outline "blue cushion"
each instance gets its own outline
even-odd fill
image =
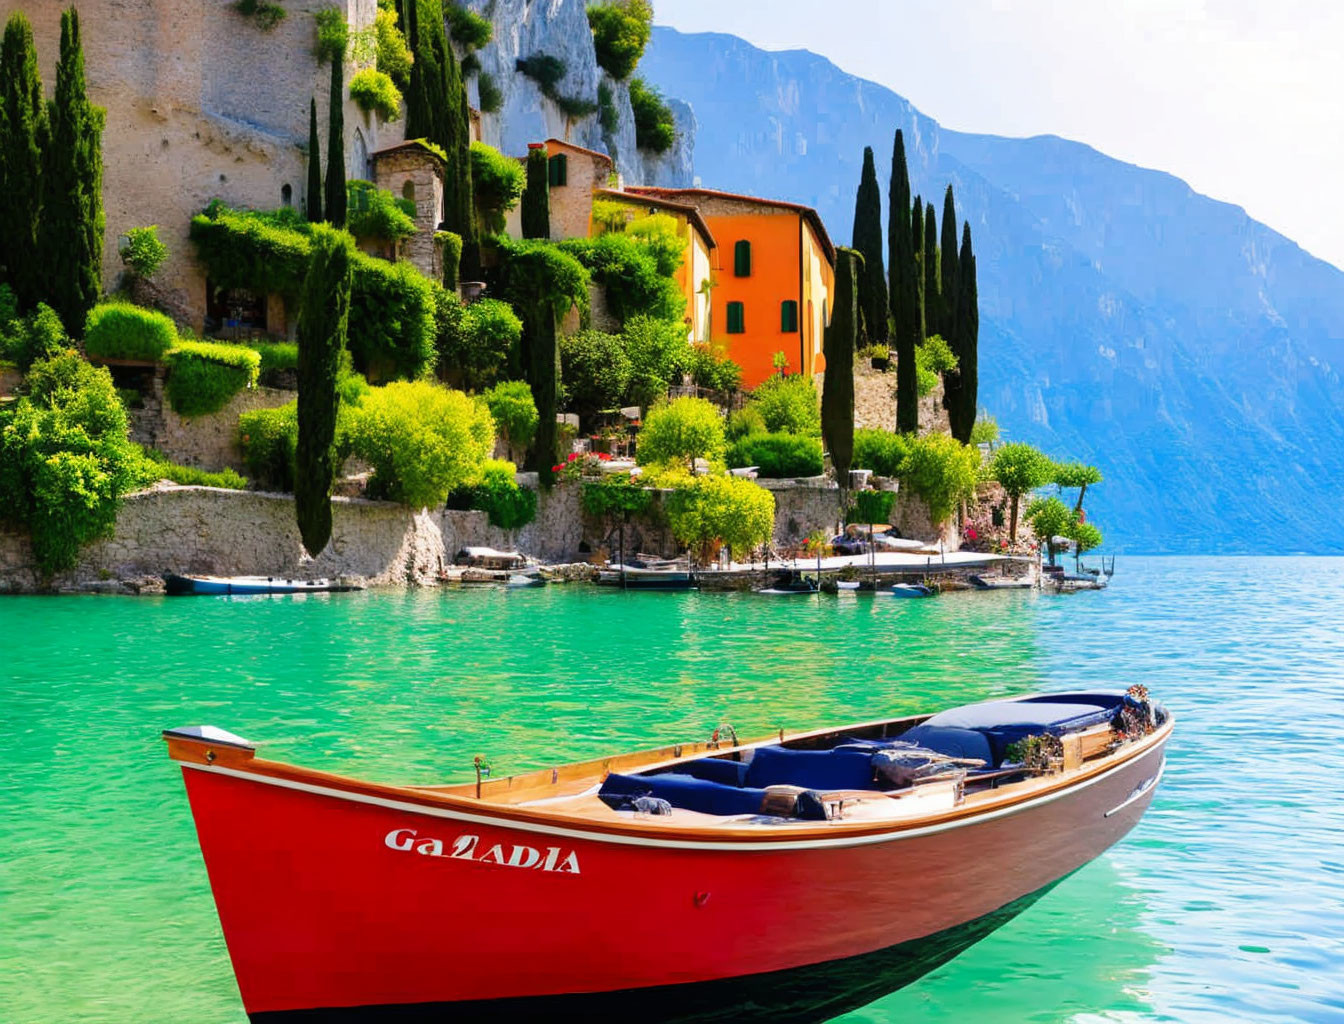
[[[1078,698],[1092,697],[1107,702],[1120,699],[1104,695],[1077,694],[1058,697],[1042,697],[1019,700],[998,701],[951,709],[933,716],[916,729],[933,727],[975,731],[984,735],[992,751],[990,763],[996,766],[1004,760],[1007,746],[1028,736],[1046,733],[1058,735],[1108,722],[1115,716],[1115,705],[1089,703]],[[909,730],[902,738],[916,740],[916,730]]]
[[[984,760],[988,767],[997,763],[989,741],[983,731],[938,725],[930,721],[905,731],[899,739],[950,757]]]
[[[716,758],[703,758],[678,764],[667,769],[663,774],[678,774],[687,775],[700,779],[740,787],[744,785],[748,766],[746,763]]]
[[[746,775],[746,785],[756,787],[785,784],[820,791],[872,788],[873,774],[870,751],[837,749],[817,751],[792,750],[777,746],[764,746],[755,750]]]
[[[648,776],[633,776],[610,774],[599,789],[599,796],[611,803],[624,796],[650,795],[666,800],[675,807],[716,815],[758,814],[765,795],[764,790],[744,788],[696,778],[689,775],[668,773]]]

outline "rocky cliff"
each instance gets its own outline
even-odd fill
[[[697,117],[696,174],[716,187],[777,196],[816,206],[837,242],[849,239],[864,145],[873,145],[884,181],[895,128],[904,129],[914,190],[938,207],[949,181],[975,236],[981,307],[980,401],[1014,437],[1037,443],[1052,453],[1095,461],[1107,478],[1087,499],[1113,550],[1344,552],[1338,513],[1344,502],[1344,274],[1231,205],[1202,196],[1173,176],[1123,163],[1082,145],[1053,137],[1012,139],[947,131],[891,90],[854,77],[809,51],[765,52],[731,35],[687,35],[658,27],[641,69],[650,83],[693,104]]]
[[[619,174],[630,184],[691,185],[695,119],[688,105],[671,100],[678,130],[677,141],[665,155],[639,150],[635,141],[635,125],[627,83],[613,81],[598,65],[583,0],[467,0],[463,5],[490,19],[494,27],[493,40],[478,52],[482,70],[493,78],[503,99],[497,112],[482,114],[482,140],[509,155],[525,154],[528,143],[555,137],[614,156]],[[575,118],[568,117],[540,88],[535,81],[517,70],[517,60],[545,54],[563,61],[565,72],[556,89],[561,96],[597,105],[601,86],[610,90],[616,120],[615,131],[605,132],[598,112]],[[473,79],[471,103],[479,108],[479,96]]]

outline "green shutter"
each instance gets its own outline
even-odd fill
[[[567,154],[556,154],[548,159],[548,184],[553,187],[562,187],[567,185]]]
[[[793,300],[784,300],[781,305],[781,331],[785,333],[796,333],[798,329],[798,303]]]
[[[738,277],[749,277],[751,273],[751,243],[745,240],[741,240],[735,243],[734,252],[734,274]]]
[[[729,302],[727,306],[727,331],[731,334],[740,334],[745,332],[744,315],[744,307],[742,302]]]

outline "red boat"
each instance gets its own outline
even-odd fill
[[[261,759],[251,743],[211,726],[164,732],[171,757],[181,764],[205,862],[246,1011],[253,1022],[511,1020],[613,1017],[644,1021],[816,1021],[850,1010],[916,979],[999,927],[1130,831],[1153,798],[1173,724],[1172,716],[1135,687],[1128,695],[1073,693],[976,704],[944,712],[745,742],[690,743],[508,777],[447,786],[387,786]]]

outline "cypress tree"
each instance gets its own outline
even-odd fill
[[[924,223],[923,254],[924,296],[926,327],[927,333],[940,333],[943,316],[941,294],[939,282],[939,257],[937,243],[937,225],[934,207],[931,202],[926,205]]]
[[[18,11],[8,18],[0,51],[0,244],[0,281],[11,285],[21,310],[31,308],[44,298],[43,262],[38,259],[38,228],[41,203],[42,151],[47,136],[47,122],[40,75],[30,22]]]
[[[534,455],[540,483],[549,487],[554,481],[553,461],[557,454],[557,422],[560,362],[559,358],[556,316],[549,301],[541,301],[539,315],[523,328],[529,339],[528,381],[533,394],[539,417],[535,437]]]
[[[929,333],[926,327],[924,295],[923,256],[923,203],[921,195],[916,195],[913,200],[911,211],[911,242],[914,258],[919,316],[919,330],[918,339],[922,340]]]
[[[307,163],[306,215],[308,221],[316,223],[323,221],[322,202],[322,181],[315,98],[310,98],[310,126]]]
[[[958,277],[959,261],[957,257],[957,228],[953,190],[949,183],[944,198],[941,243],[941,250],[944,255],[941,264],[941,280],[942,314],[940,332],[956,353],[958,298]]]
[[[847,488],[853,453],[854,421],[854,360],[860,314],[858,284],[863,272],[863,255],[855,250],[841,247],[837,249],[834,281],[834,295],[830,323],[824,330],[823,347],[826,362],[821,401],[821,414],[823,434],[841,488]]]
[[[524,239],[549,239],[549,185],[547,152],[544,146],[529,148],[526,167],[526,187],[521,200],[521,227]]]
[[[331,89],[329,119],[328,162],[325,182],[324,211],[328,222],[339,228],[345,226],[347,209],[346,176],[344,157],[344,122],[343,118],[344,88],[343,82],[344,62],[343,56],[332,59]]]
[[[303,286],[297,330],[298,350],[297,439],[294,488],[296,518],[304,548],[314,557],[326,547],[332,531],[330,494],[336,468],[333,449],[339,400],[336,385],[341,355],[346,343],[352,274],[351,242],[345,232],[317,225],[312,230],[308,268]]]
[[[963,227],[958,273],[959,283],[957,321],[958,338],[955,350],[959,360],[957,374],[951,375],[955,380],[955,400],[948,410],[951,432],[961,443],[969,443],[978,408],[978,292],[976,278],[976,261],[973,253],[970,228],[968,221]]]
[[[456,115],[457,144],[455,224],[450,222],[449,228],[460,234],[463,240],[463,253],[460,265],[460,276],[471,281],[480,278],[480,253],[471,172],[470,147],[471,143],[470,116],[466,87],[460,66],[454,58],[453,62],[458,100]]]
[[[887,287],[882,249],[882,223],[881,194],[876,174],[872,147],[865,147],[862,173],[856,199],[853,233],[853,247],[862,257],[858,283],[858,291],[863,323],[862,334],[870,344],[885,344],[888,338],[888,308]]]
[[[49,305],[58,313],[68,333],[75,337],[83,333],[86,316],[101,295],[102,248],[105,223],[102,201],[102,161],[101,138],[105,112],[88,101],[78,12],[72,7],[61,14],[60,58],[57,66],[54,97],[48,112],[49,140],[43,155],[42,210],[37,237]]]
[[[918,288],[910,229],[911,196],[902,130],[897,129],[894,141],[889,196],[888,242],[890,297],[897,362],[897,428],[904,433],[918,430],[918,393],[915,349],[919,340]]]

